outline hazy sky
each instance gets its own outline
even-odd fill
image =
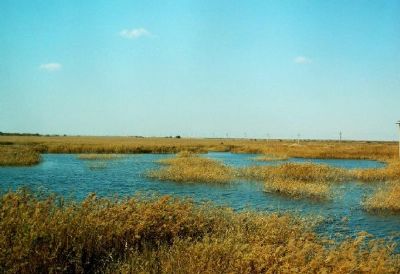
[[[218,136],[292,138],[300,134],[302,138],[337,138],[340,130],[347,139],[382,139],[393,140],[397,138],[396,121],[400,119],[400,1],[217,1],[171,1],[167,0],[153,1],[28,1],[0,0],[0,132],[33,132],[57,134],[162,136],[167,135],[198,136]]]

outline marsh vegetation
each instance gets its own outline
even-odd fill
[[[283,155],[266,154],[262,155],[261,155],[254,158],[254,160],[259,161],[268,161],[266,162],[273,161],[279,161],[288,160],[289,158],[288,156],[284,155]]]
[[[160,163],[166,166],[148,173],[149,177],[161,180],[165,180],[179,182],[184,182],[223,183],[227,183],[233,180],[234,174],[231,168],[218,161],[204,158],[190,152],[183,151],[174,158],[166,159],[160,161]]]
[[[366,200],[363,204],[366,209],[373,212],[378,213],[400,213],[400,181],[396,181],[394,182],[388,183],[380,187],[373,195],[366,199]]]
[[[12,146],[0,146],[0,166],[28,166],[38,164],[40,161],[40,153],[28,147]]]
[[[216,207],[210,204],[196,205],[188,200],[181,200],[167,196],[149,199],[138,196],[122,200],[101,199],[91,195],[81,202],[67,202],[55,197],[51,197],[39,199],[27,191],[7,192],[0,199],[0,267],[3,271],[17,273],[46,272],[91,273],[95,272],[124,273],[140,272],[151,273],[170,273],[178,270],[182,273],[221,273],[308,272],[343,273],[357,272],[380,273],[396,273],[400,266],[399,256],[393,253],[394,245],[372,239],[366,234],[361,234],[358,238],[335,242],[321,238],[312,231],[313,224],[303,219],[286,214],[266,214],[251,212],[234,212],[230,209]]]
[[[97,188],[108,192],[118,185],[128,194],[124,199],[101,198],[91,195],[83,200],[68,201],[52,196],[38,198],[32,193],[20,190],[3,193],[0,199],[0,271],[24,273],[35,272],[67,272],[71,273],[118,272],[170,273],[178,269],[183,273],[202,272],[217,273],[309,272],[343,273],[348,272],[395,273],[400,268],[400,259],[394,242],[375,239],[366,234],[339,240],[328,239],[316,232],[312,223],[298,215],[275,212],[284,204],[292,209],[303,203],[305,208],[315,201],[316,206],[330,211],[332,206],[323,204],[338,203],[331,190],[338,185],[346,185],[353,181],[365,182],[364,186],[376,185],[378,189],[363,200],[361,195],[355,203],[363,214],[400,213],[400,163],[390,158],[391,144],[354,143],[350,145],[312,142],[293,146],[283,142],[265,142],[237,140],[221,140],[149,139],[121,138],[115,143],[108,143],[113,138],[83,138],[85,142],[78,138],[61,143],[63,137],[45,138],[41,142],[20,135],[17,139],[0,142],[1,159],[7,159],[7,165],[22,165],[39,163],[40,153],[82,153],[78,155],[60,155],[63,163],[68,163],[72,174],[76,171],[91,175]],[[201,187],[211,187],[203,197],[218,199],[225,197],[236,203],[244,203],[243,196],[248,195],[246,202],[252,202],[255,192],[259,192],[257,199],[279,201],[270,213],[243,211],[243,205],[236,204],[237,211],[199,202],[201,197],[195,202],[180,198],[132,196],[135,182],[141,187],[146,185],[150,191],[172,188],[168,193],[191,193],[195,198]],[[388,164],[381,168],[346,169],[322,164],[290,162],[293,156],[317,155],[317,149],[327,152],[326,146],[330,146],[334,155],[339,156],[334,150],[338,149],[346,159],[348,150],[355,150],[354,158],[367,159],[382,159]],[[207,151],[232,151],[236,157],[249,152],[265,153],[261,162],[254,162],[254,155],[250,155],[246,165],[231,165],[200,153]],[[91,182],[87,178],[73,182],[69,180],[62,190],[67,192],[79,186],[86,191],[91,189]],[[156,152],[178,154],[157,156],[148,155],[124,156],[122,153],[151,153]],[[118,177],[117,165],[122,165],[126,177]],[[65,180],[66,174],[51,173],[55,179]],[[372,153],[376,147],[385,148],[373,157]],[[143,156],[149,157],[141,163],[134,160]],[[134,168],[138,169],[133,174],[125,170]],[[110,179],[110,184],[102,184],[104,179]],[[49,177],[46,173],[33,178]],[[21,169],[28,173],[33,167]],[[320,153],[324,158],[333,155]],[[388,236],[386,229],[380,236]],[[112,161],[126,156],[123,161]],[[28,138],[24,144],[19,138]],[[391,224],[394,228],[397,223],[393,220]],[[49,170],[57,168],[50,164]],[[131,180],[129,176],[138,176]]]
[[[72,153],[76,154],[87,153],[109,153],[122,154],[145,153],[177,153],[181,151],[203,152],[214,151],[240,153],[251,153],[277,156],[309,158],[334,159],[357,159],[392,160],[398,156],[396,142],[374,142],[352,141],[345,142],[325,141],[304,141],[299,144],[295,143],[291,140],[237,139],[218,139],[174,138],[147,138],[125,137],[83,137],[61,136],[57,137],[35,136],[0,136],[0,143],[10,143],[20,146],[27,146],[43,153]]]
[[[96,161],[101,160],[112,160],[119,159],[123,157],[123,155],[117,154],[81,154],[77,156],[77,157],[82,160],[92,160]]]

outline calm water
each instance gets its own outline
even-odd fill
[[[306,216],[313,215],[321,216],[323,221],[317,229],[318,232],[335,238],[348,235],[353,235],[361,231],[366,231],[379,237],[385,237],[395,236],[395,241],[400,241],[400,216],[387,216],[372,215],[366,212],[361,208],[360,203],[365,197],[373,192],[375,186],[371,184],[361,184],[356,182],[334,185],[334,199],[326,202],[315,202],[308,200],[295,200],[277,195],[263,192],[262,183],[245,181],[236,181],[227,186],[203,184],[186,184],[170,182],[164,182],[148,179],[145,175],[146,171],[160,167],[156,160],[173,156],[152,154],[128,155],[119,159],[108,161],[88,161],[77,159],[76,155],[66,154],[44,154],[41,164],[31,167],[0,167],[0,189],[4,191],[28,185],[32,189],[47,192],[54,192],[75,199],[82,199],[90,193],[95,192],[101,196],[127,196],[138,192],[164,194],[191,197],[196,201],[210,201],[237,209],[252,209],[271,212],[292,212]],[[251,154],[210,153],[202,156],[220,160],[229,165],[237,167],[251,165],[269,165],[281,163],[286,161],[272,162],[259,162],[253,160],[256,155]],[[299,162],[308,161],[346,168],[361,168],[384,167],[383,163],[372,161],[356,160],[310,159],[306,160],[294,158],[288,161]]]

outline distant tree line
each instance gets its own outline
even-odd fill
[[[47,134],[43,135],[38,133],[18,133],[2,132],[0,130],[0,136],[61,136],[57,134]],[[62,136],[66,136],[65,134]]]
[[[0,136],[42,136],[38,133],[14,133],[4,132],[0,132]]]

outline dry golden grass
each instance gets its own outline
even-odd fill
[[[51,197],[40,201],[30,194],[23,191],[6,193],[0,199],[0,271],[11,273],[170,273],[397,273],[400,266],[399,255],[394,254],[393,245],[369,239],[364,235],[338,243],[333,243],[319,238],[311,229],[308,223],[289,215],[265,214],[248,212],[236,213],[229,209],[219,208],[209,205],[195,206],[192,202],[165,197],[149,200],[136,197],[118,201],[114,200],[99,199],[92,195],[80,203],[66,203]]]
[[[283,155],[289,157],[309,158],[332,159],[362,159],[385,160],[391,160],[398,157],[398,145],[394,142],[365,142],[361,141],[341,142],[341,143],[333,141],[304,141],[298,144],[292,141],[284,140],[286,141],[262,141],[252,142],[248,141],[239,143],[231,148],[231,152],[258,153],[278,155]]]
[[[316,164],[310,163],[285,163],[280,165],[274,166],[255,166],[243,168],[239,170],[239,174],[244,177],[253,179],[262,180],[270,180],[281,179],[285,180],[308,181],[312,181],[341,182],[347,179],[348,177],[346,170],[338,168],[331,167],[327,165]]]
[[[263,155],[255,157],[254,160],[259,161],[279,161],[288,160],[289,158],[288,156],[284,155],[279,155],[269,154],[265,154],[267,155]]]
[[[79,154],[77,157],[82,160],[113,160],[122,158],[124,156],[117,154]]]
[[[355,179],[361,181],[372,182],[400,180],[400,161],[396,159],[396,161],[393,160],[388,162],[387,166],[384,168],[361,169],[359,169],[353,170],[349,172],[352,176]]]
[[[396,181],[388,184],[382,187],[372,196],[367,199],[363,204],[364,208],[370,211],[386,213],[400,213],[400,181]]]
[[[229,151],[239,153],[259,153],[277,155],[285,155],[289,157],[316,158],[334,158],[390,160],[397,157],[397,144],[394,142],[365,142],[359,141],[349,142],[321,141],[305,141],[295,145],[295,141],[285,140],[268,140],[234,139],[207,139],[185,138],[178,139],[174,138],[146,138],[124,137],[56,137],[34,136],[0,136],[0,144],[5,143],[10,143],[18,145],[27,145],[33,147],[40,148],[42,152],[57,153],[175,153],[185,150],[197,152],[214,151]]]
[[[37,152],[30,148],[25,147],[5,146],[0,146],[0,166],[27,166],[37,164],[40,162],[40,154]]]
[[[161,180],[165,180],[179,182],[193,182],[216,183],[229,183],[233,178],[233,171],[232,169],[217,161],[200,157],[189,152],[183,152],[178,154],[175,158],[161,160],[161,163],[167,165],[158,170],[154,170],[148,173],[149,177]]]
[[[264,185],[264,190],[267,192],[271,192],[280,194],[292,197],[297,199],[308,198],[319,200],[324,200],[329,198],[330,194],[330,189],[329,185],[325,182],[313,182],[300,180],[284,179],[279,178],[277,179],[267,180]]]
[[[286,163],[276,166],[257,166],[242,168],[236,173],[241,177],[264,181],[264,188],[266,192],[272,192],[292,197],[297,199],[302,198],[308,198],[321,200],[330,198],[330,184],[333,183],[342,182],[348,179],[349,177],[346,171],[342,169],[330,167],[326,165],[315,164],[311,163]]]
[[[325,198],[329,197],[329,187],[331,183],[335,183],[347,181],[376,182],[387,182],[400,180],[400,161],[390,161],[387,166],[383,168],[361,169],[349,170],[340,168],[336,168],[325,165],[306,163],[286,163],[275,166],[255,166],[239,169],[237,173],[240,177],[257,180],[265,182],[265,191],[274,192],[287,195],[296,198]]]

